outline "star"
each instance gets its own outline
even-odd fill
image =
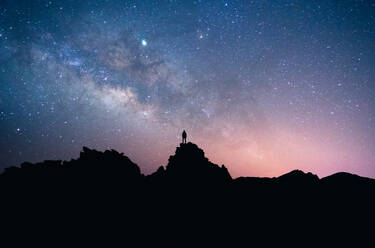
[[[148,43],[147,42],[145,39],[142,39],[141,42],[142,46],[145,46],[143,47],[147,46]]]
[[[368,169],[367,165],[375,163],[371,150],[375,145],[375,101],[374,94],[375,69],[372,62],[374,57],[374,14],[370,11],[368,1],[340,4],[341,8],[332,8],[322,0],[316,0],[311,6],[295,5],[293,0],[285,0],[285,4],[277,4],[266,1],[261,4],[244,4],[239,1],[216,0],[194,1],[200,7],[196,11],[188,1],[154,1],[152,7],[141,0],[117,1],[85,0],[60,2],[47,1],[9,1],[9,10],[0,12],[3,21],[0,30],[0,92],[0,117],[2,124],[9,133],[1,136],[0,145],[14,152],[26,142],[26,137],[32,139],[33,149],[22,150],[22,158],[10,158],[0,154],[0,171],[6,166],[29,160],[37,161],[47,158],[34,151],[39,149],[59,157],[72,158],[81,144],[94,148],[110,147],[134,156],[146,173],[150,173],[170,155],[168,151],[175,146],[174,134],[180,135],[179,129],[190,129],[198,144],[219,152],[211,158],[230,167],[235,176],[258,175],[277,176],[290,169],[306,165],[303,169],[318,173],[322,176],[339,168],[351,170],[353,160],[359,165],[352,171],[375,177],[375,168]],[[328,19],[320,17],[322,12],[340,21],[340,30]],[[268,150],[261,165],[257,156],[264,149]],[[356,148],[359,143],[367,147],[361,154]],[[341,160],[344,153],[351,157],[346,162]],[[155,162],[155,153],[160,153],[160,161]],[[68,150],[72,140],[77,147]],[[312,154],[321,154],[318,162]],[[346,9],[356,10],[347,15]],[[143,147],[137,146],[142,141],[146,142]],[[337,141],[346,142],[345,148]],[[303,142],[307,133],[309,142]],[[226,149],[234,145],[236,150]]]

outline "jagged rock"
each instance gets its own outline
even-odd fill
[[[207,184],[221,184],[230,182],[232,179],[227,169],[224,165],[221,167],[209,161],[209,159],[205,157],[203,150],[199,148],[196,144],[190,142],[185,144],[181,143],[179,147],[177,147],[174,155],[170,156],[166,169],[165,173],[168,179],[172,181],[181,183],[198,184],[204,183]]]
[[[374,213],[373,194],[375,190],[375,180],[346,173],[340,173],[321,179],[311,173],[296,170],[276,178],[238,178],[233,181],[225,165],[219,166],[209,161],[205,156],[203,150],[193,143],[186,143],[176,148],[175,154],[170,157],[166,167],[161,166],[151,175],[143,176],[138,166],[121,153],[114,150],[102,152],[84,147],[79,158],[68,161],[46,161],[34,164],[25,163],[18,167],[7,168],[0,176],[0,193],[2,200],[0,205],[2,216],[1,223],[16,223],[18,236],[23,231],[21,240],[30,241],[24,235],[30,232],[41,240],[57,235],[54,241],[67,240],[74,244],[78,235],[87,247],[87,239],[94,245],[98,237],[103,239],[106,246],[110,239],[127,247],[139,247],[139,242],[150,237],[159,237],[178,240],[176,247],[185,245],[189,247],[200,246],[214,247],[223,245],[223,240],[228,241],[228,247],[234,246],[232,242],[238,240],[239,234],[243,238],[241,247],[254,245],[254,238],[263,242],[271,237],[276,240],[277,234],[286,237],[311,234],[307,241],[335,233],[342,237],[342,232],[350,230],[351,234],[368,225],[364,220]],[[349,225],[347,220],[355,221],[355,225]],[[201,243],[202,237],[207,241],[205,245]],[[4,222],[4,217],[9,217],[9,222]],[[152,243],[144,247],[153,247]],[[68,235],[69,230],[74,234]],[[42,227],[37,228],[35,223]]]

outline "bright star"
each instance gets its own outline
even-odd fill
[[[147,41],[144,39],[142,39],[141,44],[142,42],[142,46],[147,46]]]

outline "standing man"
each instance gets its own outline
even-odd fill
[[[186,144],[186,142],[187,134],[185,130],[183,130],[182,135],[182,143],[185,144]]]

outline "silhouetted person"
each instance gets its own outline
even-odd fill
[[[185,130],[183,130],[182,135],[182,143],[185,144],[186,144],[186,142],[187,134]]]

